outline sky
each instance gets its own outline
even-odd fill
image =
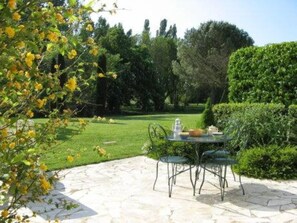
[[[255,45],[260,46],[273,43],[278,43],[290,41],[297,41],[297,0],[105,0],[109,8],[112,2],[116,2],[118,6],[117,14],[111,15],[105,11],[99,14],[108,20],[106,21],[112,26],[121,22],[126,32],[131,28],[133,34],[141,34],[144,24],[145,18],[150,20],[151,35],[154,36],[160,25],[161,20],[167,19],[167,27],[176,23],[178,37],[183,38],[186,30],[193,28],[198,29],[201,23],[211,20],[228,22],[247,32],[255,41]],[[96,20],[97,16],[92,16]],[[101,4],[104,0],[100,0]]]

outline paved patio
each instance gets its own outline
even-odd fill
[[[64,199],[75,203],[79,206],[68,211],[57,208],[53,205],[33,205],[25,211],[38,211],[39,215],[30,222],[54,222],[55,219],[59,219],[63,222],[97,223],[108,223],[125,222],[129,223],[148,222],[169,223],[197,222],[201,223],[238,222],[273,222],[277,223],[284,222],[297,223],[297,181],[278,182],[267,180],[259,180],[242,177],[242,181],[247,195],[243,196],[238,182],[234,182],[232,174],[228,173],[229,184],[223,203],[220,199],[220,190],[214,186],[218,180],[210,174],[206,176],[208,180],[204,186],[201,195],[192,196],[192,189],[188,172],[178,176],[177,183],[174,187],[172,197],[168,198],[166,165],[161,165],[160,173],[155,192],[152,188],[155,175],[155,167],[156,161],[143,156],[68,169],[61,172],[64,176],[50,195],[54,202]]]

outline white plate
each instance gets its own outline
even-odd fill
[[[211,134],[216,135],[223,135],[223,132],[214,132]]]

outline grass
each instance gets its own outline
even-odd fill
[[[115,124],[109,124],[106,122],[92,122],[92,119],[87,119],[89,123],[84,131],[79,135],[74,128],[61,129],[59,133],[58,138],[61,143],[44,154],[40,159],[47,164],[50,170],[60,169],[112,160],[142,155],[145,152],[141,149],[148,140],[147,128],[149,123],[156,122],[167,128],[171,129],[175,119],[180,118],[184,127],[191,128],[195,128],[198,120],[200,120],[200,114],[155,114],[153,115],[141,115],[125,116],[107,117],[115,120]],[[100,157],[98,153],[94,150],[94,146],[99,146],[105,149],[109,155],[109,157]],[[66,160],[68,155],[74,156],[75,158],[73,162],[67,162]]]

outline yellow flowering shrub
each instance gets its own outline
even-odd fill
[[[50,1],[30,1],[0,0],[0,130],[0,205],[6,208],[1,210],[0,222],[25,222],[27,218],[17,215],[17,210],[25,205],[30,201],[37,201],[46,200],[43,196],[48,194],[58,179],[58,175],[46,173],[48,169],[46,163],[41,163],[40,158],[45,151],[49,150],[55,145],[58,128],[69,125],[69,119],[76,113],[69,108],[64,108],[60,104],[75,103],[76,98],[80,91],[88,86],[89,82],[95,80],[96,71],[88,72],[88,77],[80,75],[81,70],[86,66],[92,66],[97,57],[89,64],[84,64],[80,59],[83,53],[89,57],[97,55],[99,50],[93,38],[79,38],[76,34],[80,29],[88,32],[91,36],[94,28],[88,15],[92,13],[91,7],[84,7],[78,0],[64,1],[68,4],[57,7]],[[53,58],[62,55],[67,61],[67,67],[63,67],[57,63],[52,70],[47,69]],[[30,125],[36,114],[43,114],[47,116],[46,123]],[[69,162],[73,162],[79,155],[70,155],[65,159]],[[83,120],[79,120],[78,124],[82,129],[87,123]],[[106,155],[106,151],[102,148],[97,152],[102,155]],[[22,125],[18,124],[22,119]],[[51,107],[57,104],[56,108]]]

